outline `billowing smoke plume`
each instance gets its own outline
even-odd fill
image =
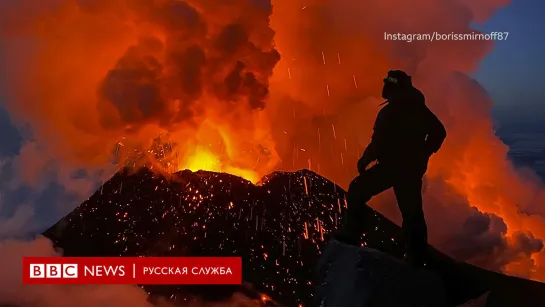
[[[130,46],[108,73],[99,88],[99,109],[101,124],[104,128],[118,130],[124,129],[137,130],[150,123],[156,124],[168,130],[174,130],[177,124],[198,124],[209,108],[228,117],[233,109],[244,108],[250,110],[264,108],[268,92],[268,79],[280,57],[277,51],[272,48],[273,32],[265,21],[261,26],[255,24],[254,19],[266,21],[271,10],[264,9],[261,13],[255,10],[244,14],[225,14],[221,17],[228,20],[216,19],[214,10],[221,9],[214,4],[213,9],[198,3],[194,7],[183,1],[167,1],[161,4],[149,2],[139,8],[139,17],[150,23],[150,33],[139,39],[137,44]],[[255,35],[263,35],[258,41]],[[154,35],[154,30],[162,33]]]
[[[148,154],[153,157],[165,158],[165,163],[174,168],[209,168],[244,175],[271,171],[278,159],[268,132],[269,126],[261,111],[269,94],[269,78],[280,56],[273,46],[274,31],[268,26],[272,6],[244,0],[219,4],[206,1],[159,1],[57,1],[49,2],[25,1],[12,5],[5,4],[2,39],[10,45],[3,57],[6,69],[2,73],[9,101],[16,101],[8,107],[14,117],[32,123],[34,138],[47,141],[44,150],[52,151],[66,162],[104,164],[115,155],[124,163],[131,163],[135,150],[146,151],[159,136],[161,141]],[[20,54],[23,48],[29,53]]]
[[[152,156],[169,157],[164,164],[178,168],[204,168],[234,173],[254,180],[274,169],[310,168],[346,187],[355,172],[355,163],[369,139],[374,118],[378,110],[380,89],[385,72],[393,68],[405,69],[426,95],[428,105],[446,124],[448,135],[444,148],[432,159],[427,178],[425,201],[432,242],[448,253],[481,266],[545,281],[545,254],[542,241],[545,237],[545,213],[539,205],[545,203],[545,190],[536,179],[513,168],[506,156],[508,149],[494,134],[490,113],[492,103],[483,88],[468,76],[493,47],[491,41],[386,41],[384,33],[472,33],[470,23],[485,21],[497,9],[508,4],[507,0],[330,1],[274,0],[237,0],[224,2],[159,0],[93,1],[74,0],[28,1],[0,5],[3,50],[1,75],[8,95],[7,108],[16,122],[29,125],[41,152],[87,168],[105,166],[114,154],[124,159],[133,152],[153,148]],[[399,218],[390,194],[375,199],[372,205],[395,219]]]

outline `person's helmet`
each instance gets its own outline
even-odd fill
[[[412,79],[408,74],[401,70],[390,70],[388,73],[386,78],[384,78],[384,82],[387,83],[392,83],[396,85],[404,87],[412,85]]]
[[[390,70],[387,75],[387,77],[383,79],[384,83],[382,94],[383,99],[391,99],[393,95],[402,91],[408,88],[412,87],[412,78],[408,74],[401,70]]]

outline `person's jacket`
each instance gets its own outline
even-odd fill
[[[427,163],[429,157],[440,149],[446,136],[446,131],[442,123],[426,105],[424,96],[418,89],[411,87],[410,89],[385,103],[377,116],[371,141],[361,158],[368,162],[376,160],[380,163],[408,164],[415,163]]]

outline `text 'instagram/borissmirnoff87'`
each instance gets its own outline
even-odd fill
[[[401,41],[409,43],[416,41],[427,41],[431,42],[438,41],[501,41],[507,40],[509,36],[509,32],[490,32],[486,33],[482,32],[458,33],[453,32],[449,33],[436,32],[420,33],[394,33],[384,32],[384,41]]]

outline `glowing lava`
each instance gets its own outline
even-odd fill
[[[258,162],[257,150],[251,141],[252,138],[240,136],[245,130],[232,132],[228,126],[222,125],[215,123],[210,119],[206,119],[199,127],[195,134],[188,138],[182,148],[182,152],[177,152],[179,159],[177,163],[179,170],[187,169],[195,172],[201,170],[228,173],[239,176],[256,184],[269,170]]]
[[[229,173],[241,177],[250,181],[253,183],[257,183],[260,179],[260,177],[256,171],[236,167],[222,162],[220,156],[215,154],[207,148],[200,146],[196,146],[194,154],[187,156],[180,170],[187,169],[195,172],[201,170]]]

